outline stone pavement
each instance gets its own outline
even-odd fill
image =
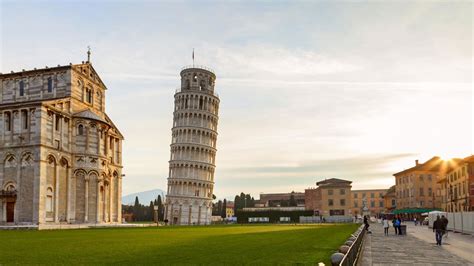
[[[460,233],[448,232],[448,234],[443,237],[442,244],[444,249],[445,249],[451,253],[460,257],[468,261],[472,264],[474,264],[474,235],[462,234]],[[409,227],[410,234],[414,236],[419,239],[429,243],[435,244],[435,238],[432,229],[428,228],[428,226],[414,226],[412,223]]]
[[[474,264],[450,252],[443,246],[437,246],[434,240],[434,233],[432,236],[432,242],[426,241],[414,236],[412,231],[414,226],[408,223],[407,236],[401,236],[395,235],[393,227],[389,227],[389,236],[384,236],[383,227],[379,224],[370,224],[370,230],[373,234],[367,234],[365,239],[362,253],[362,257],[358,264],[363,266],[370,265],[433,265],[474,265]],[[425,226],[424,230],[429,230]]]

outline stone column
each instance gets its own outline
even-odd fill
[[[96,191],[96,222],[100,222],[100,197],[100,190],[101,180],[98,179],[97,182]]]
[[[54,210],[54,221],[56,224],[59,220],[59,216],[58,218],[59,212],[59,171],[58,162],[56,162],[55,165],[55,189],[54,193],[55,197]],[[53,130],[54,132],[54,127]]]
[[[88,209],[89,203],[89,178],[87,175],[84,180],[85,180],[85,213],[84,222],[87,223],[88,221],[89,207]]]
[[[75,198],[74,193],[75,189],[74,182],[75,184],[75,179],[72,172],[72,168],[68,166],[67,170],[68,186],[67,190],[68,188],[67,201],[68,199],[67,208],[67,222],[69,223],[74,222],[75,218],[75,210],[74,212],[75,206]]]
[[[120,223],[122,223],[122,208],[121,203],[122,185],[122,180],[121,171],[118,172],[117,193],[116,197],[117,211],[117,221]]]
[[[116,179],[116,178],[112,177],[109,184],[109,202],[108,206],[109,216],[109,222],[113,222],[115,217],[114,210],[114,192],[114,183]]]
[[[201,219],[201,210],[202,206],[199,206],[198,215],[198,220],[197,224],[200,225]]]

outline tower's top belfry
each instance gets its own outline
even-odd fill
[[[182,69],[180,73],[181,77],[181,91],[190,90],[195,91],[206,92],[214,95],[214,88],[215,84],[216,76],[213,71],[205,67],[199,66],[189,66]]]

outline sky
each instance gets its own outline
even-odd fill
[[[91,61],[108,88],[106,96],[106,110],[125,137],[123,145],[123,195],[158,188],[166,191],[171,134],[174,94],[180,83],[179,73],[183,66],[192,65],[191,53],[195,48],[195,63],[213,69],[217,75],[216,90],[220,98],[215,184],[214,194],[219,198],[232,198],[241,192],[250,193],[257,198],[259,193],[301,191],[326,178],[340,178],[353,181],[353,189],[387,188],[394,184],[393,173],[414,166],[416,159],[423,161],[437,155],[443,158],[466,157],[473,153],[473,3],[468,1],[366,1],[134,1],[0,1],[0,72],[77,63],[86,60],[87,45],[92,49]]]

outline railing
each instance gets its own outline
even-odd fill
[[[361,254],[363,243],[363,239],[366,233],[366,229],[363,229],[364,225],[361,226],[362,230],[357,236],[356,239],[352,244],[342,260],[339,265],[347,266],[350,265],[357,265],[358,260]]]
[[[194,92],[198,92],[212,95],[216,97],[219,97],[219,95],[213,91],[207,90],[194,90],[190,89],[188,90],[184,90],[181,88],[177,88],[179,89],[176,89],[175,93],[188,92],[192,93]]]
[[[194,68],[201,69],[208,71],[214,74],[216,73],[211,69],[205,66],[201,65],[188,65],[183,67],[182,67],[181,71],[182,71],[186,69],[190,69]]]

